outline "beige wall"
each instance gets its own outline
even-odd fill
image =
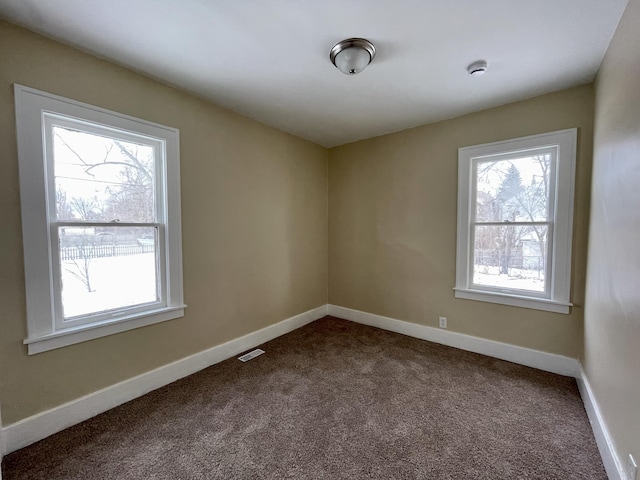
[[[0,21],[0,226],[0,375],[2,415],[5,425],[186,356],[237,337],[327,302],[435,327],[439,314],[449,317],[449,330],[573,357],[581,357],[583,332],[586,339],[585,364],[603,401],[613,412],[627,397],[611,394],[621,387],[594,358],[613,354],[595,339],[605,336],[613,342],[638,330],[638,304],[628,303],[621,316],[608,295],[595,295],[603,302],[591,301],[587,332],[582,327],[592,147],[593,87],[579,87],[442,122],[331,149],[326,150],[126,70]],[[184,318],[28,357],[21,340],[26,336],[17,161],[12,86],[15,82],[181,129],[183,231],[186,311]],[[576,204],[574,227],[572,298],[575,306],[568,316],[454,298],[458,147],[570,128],[579,127]],[[630,117],[637,122],[638,98],[615,96],[621,85],[631,91],[631,83],[612,73],[618,57],[613,46],[598,82],[601,165],[605,179],[615,180],[607,170],[614,149],[624,156],[624,144],[611,133]],[[604,278],[593,271],[607,268],[606,258],[593,249],[591,278]],[[604,188],[613,206],[616,184],[605,188],[597,178],[594,191]],[[605,331],[601,319],[620,320],[620,330]],[[638,262],[630,264],[623,275],[637,275]],[[597,211],[605,207],[597,203],[593,222],[604,223]],[[629,171],[632,167],[630,154],[620,164]],[[614,366],[624,372],[622,352]],[[591,290],[607,287],[591,280]],[[601,242],[624,241],[612,236]],[[615,103],[619,113],[609,110]]]
[[[606,55],[597,78],[594,131],[594,168],[592,193],[593,197],[589,243],[585,337],[584,367],[622,463],[626,470],[628,454],[633,452],[636,462],[640,462],[640,164],[640,0],[630,0]]]
[[[449,330],[577,358],[581,354],[586,250],[592,135],[593,90],[591,86],[582,86],[450,120],[334,148],[329,151],[329,300],[332,304],[435,327],[440,315],[448,317]],[[576,203],[574,226],[572,299],[574,304],[571,314],[564,315],[454,298],[457,200],[457,149],[461,147],[552,131],[573,127],[579,127]]]
[[[327,303],[327,150],[321,147],[263,125],[119,67],[0,21],[0,282],[0,381],[2,385],[2,414],[5,425],[157,367]],[[22,341],[26,337],[25,304],[13,92],[15,82],[180,129],[185,301],[189,305],[183,318],[28,357]]]

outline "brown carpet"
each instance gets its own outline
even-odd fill
[[[244,364],[233,358],[176,382],[7,456],[3,465],[3,479],[281,479],[559,479],[607,479],[574,379],[568,378],[334,318],[327,317],[261,346],[267,353]]]

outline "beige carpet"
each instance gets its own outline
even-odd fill
[[[584,480],[607,479],[574,379],[567,378],[338,319],[328,317],[261,346],[267,353],[244,364],[232,358],[5,457],[3,468],[4,480],[31,479],[348,479],[577,479]]]

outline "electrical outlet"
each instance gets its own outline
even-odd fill
[[[442,328],[446,329],[447,327],[447,319],[448,318],[440,316],[442,317],[439,317],[439,327]]]
[[[637,464],[634,458],[631,454],[629,454],[628,461],[628,480],[638,480],[637,475]]]

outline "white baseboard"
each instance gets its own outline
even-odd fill
[[[5,442],[5,436],[4,431],[2,427],[2,415],[0,410],[0,465],[2,461],[6,451]],[[2,479],[2,472],[0,467],[0,480]]]
[[[623,467],[624,463],[620,461],[615,449],[607,427],[596,400],[587,377],[581,366],[580,368],[580,376],[577,380],[578,385],[588,417],[590,421],[592,428],[609,480],[627,480],[627,476]]]
[[[372,326],[445,345],[505,360],[558,374],[575,377],[608,475],[610,480],[628,480],[622,468],[587,378],[576,359],[421,325],[333,305],[323,305],[270,326],[140,375],[7,426],[0,430],[0,455],[10,453],[165,385],[241,353],[328,315]]]
[[[257,331],[158,368],[59,406],[4,427],[0,438],[5,437],[5,454],[10,453],[72,426],[170,383],[234,356],[296,329],[327,315],[327,306],[323,305]]]
[[[562,375],[578,378],[580,373],[580,364],[576,359],[572,358],[494,341],[459,333],[452,332],[448,330],[430,327],[351,309],[328,304],[328,315],[376,327],[417,338],[477,353],[550,372]]]

